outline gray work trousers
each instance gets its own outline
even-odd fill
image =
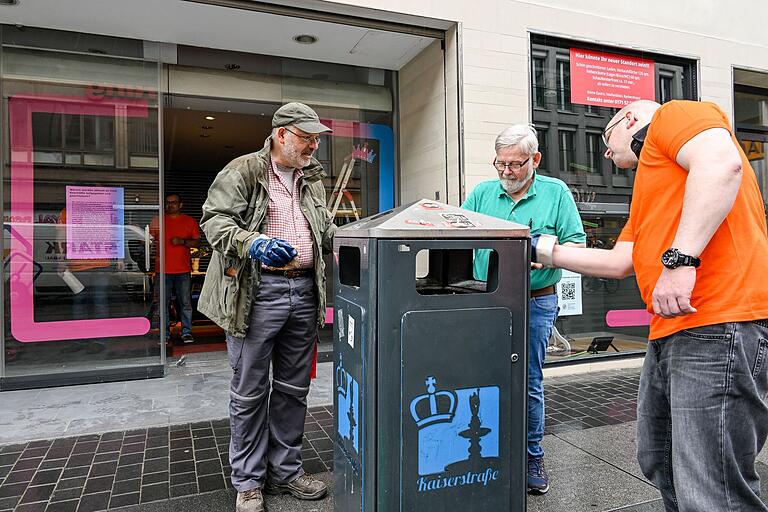
[[[266,480],[279,484],[291,482],[303,474],[301,450],[317,327],[317,303],[313,277],[288,278],[264,273],[252,308],[246,338],[227,337],[228,356],[233,372],[230,393],[230,415],[231,437],[229,452],[233,486],[239,492],[263,487]],[[270,386],[270,361],[272,365],[272,381]]]

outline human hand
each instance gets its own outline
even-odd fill
[[[688,266],[682,266],[675,269],[664,268],[657,282],[652,295],[653,312],[664,318],[670,318],[694,313],[698,310],[689,304],[696,279],[696,268]]]
[[[179,237],[173,237],[171,240],[172,245],[178,246],[179,245],[183,245],[185,244],[185,240],[183,238]]]
[[[248,254],[252,259],[256,259],[268,266],[278,268],[283,267],[295,257],[298,253],[288,242],[275,238],[261,237],[254,240],[249,249]]]

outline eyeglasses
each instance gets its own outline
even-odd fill
[[[321,141],[321,140],[320,136],[303,136],[294,132],[288,128],[286,127],[285,126],[285,130],[291,133],[308,144],[315,143],[319,145]]]
[[[602,141],[607,148],[608,146],[608,141],[610,136],[609,132],[616,126],[621,122],[629,118],[625,117],[621,117],[620,119],[615,122],[611,124],[603,130],[602,135]]]
[[[521,162],[508,162],[510,163],[499,162],[494,158],[493,166],[499,171],[503,171],[507,169],[515,171],[521,169],[529,161],[531,157],[528,157],[525,161]]]

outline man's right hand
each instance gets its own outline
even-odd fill
[[[248,251],[249,257],[260,261],[267,266],[279,268],[284,266],[294,258],[299,253],[288,242],[277,238],[259,237],[253,242]]]

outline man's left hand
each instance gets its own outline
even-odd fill
[[[688,266],[682,266],[675,269],[664,268],[657,282],[652,295],[654,313],[664,318],[671,318],[691,314],[698,311],[689,303],[696,280],[696,268]]]
[[[185,245],[185,239],[180,237],[173,237],[171,240],[172,245],[178,246],[181,245]]]

